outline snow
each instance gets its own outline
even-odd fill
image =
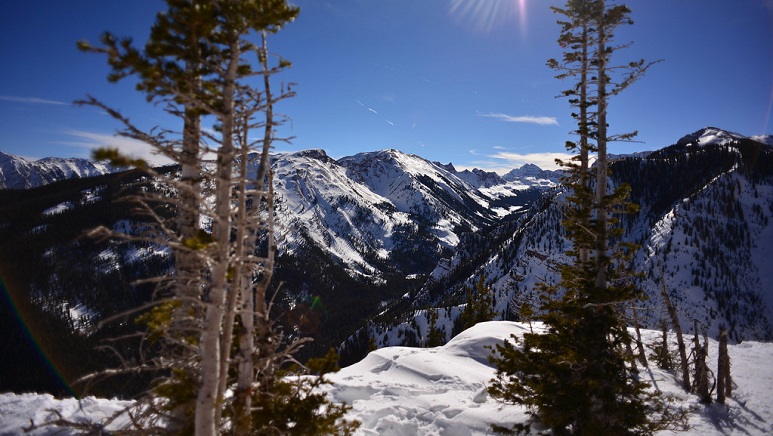
[[[709,126],[685,136],[677,142],[681,144],[696,144],[700,146],[713,145],[721,145],[746,138],[744,136],[737,133],[728,131],[714,127]]]
[[[773,222],[763,223],[759,216],[754,213],[753,206],[758,206],[760,211],[763,208],[770,210],[773,205],[773,186],[758,184],[754,189],[758,190],[757,195],[745,195],[744,212],[745,216],[750,217],[754,227],[752,231],[755,236],[752,239],[752,247],[751,258],[759,273],[760,281],[766,288],[766,292],[761,292],[762,297],[766,302],[767,306],[773,310],[773,290],[770,289],[770,284],[773,283],[773,269],[770,262],[773,257]]]
[[[683,324],[690,325],[695,318],[706,324],[710,335],[714,336],[718,333],[720,324],[730,325],[731,340],[744,339],[764,339],[770,337],[770,322],[773,318],[773,295],[769,288],[773,275],[770,262],[773,243],[773,225],[767,219],[767,213],[773,206],[773,187],[766,183],[751,183],[743,173],[744,169],[737,166],[716,176],[697,191],[677,204],[657,221],[643,246],[639,261],[641,271],[650,271],[649,278],[641,285],[650,298],[646,305],[657,309],[661,303],[659,295],[662,286],[666,286],[676,306]],[[697,223],[711,223],[707,232],[719,239],[725,229],[748,227],[748,235],[737,236],[737,248],[726,247],[718,250],[715,238],[696,238]],[[660,317],[660,309],[643,313],[643,323],[649,326],[657,325]],[[726,308],[736,306],[742,315],[730,321]],[[723,211],[731,205],[739,209],[738,216],[729,216]],[[727,300],[720,300],[712,297],[728,289],[732,289]],[[720,268],[727,272],[720,278]],[[701,276],[712,277],[711,282]]]
[[[750,138],[761,143],[773,146],[773,135],[760,135],[756,136],[751,136]]]
[[[25,189],[44,185],[58,180],[83,177],[89,177],[108,173],[118,169],[101,162],[92,162],[86,159],[74,158],[67,159],[59,158],[48,158],[32,161],[16,156],[0,152],[0,189]]]
[[[488,322],[479,324],[457,336],[443,347],[431,348],[386,347],[372,352],[363,360],[328,377],[334,383],[326,388],[331,400],[352,405],[351,417],[362,422],[358,435],[477,435],[492,434],[491,424],[508,426],[526,419],[525,409],[514,406],[504,406],[487,394],[486,387],[494,375],[494,370],[488,362],[489,348],[514,334],[519,336],[530,329],[527,324],[508,322]],[[642,376],[666,393],[674,395],[682,406],[690,409],[690,430],[685,433],[662,432],[658,435],[685,434],[693,435],[770,434],[773,429],[773,343],[744,342],[728,346],[734,383],[733,396],[727,400],[727,405],[701,405],[695,396],[686,394],[681,390],[679,381],[670,373],[651,367],[642,371]],[[131,403],[124,401],[84,398],[79,405],[75,399],[56,400],[51,395],[0,393],[0,435],[23,434],[23,427],[29,427],[31,420],[38,426],[49,420],[57,419],[56,410],[66,419],[82,422],[102,422],[106,417]],[[31,430],[30,435],[75,434],[73,430],[50,426]],[[716,373],[716,341],[709,339],[709,365]],[[649,345],[659,340],[660,332],[642,330],[644,342]],[[108,430],[121,423],[119,418]]]
[[[42,212],[44,216],[50,216],[60,214],[65,212],[73,208],[73,203],[69,202],[64,202],[47,209]]]
[[[0,395],[0,435],[60,435],[77,434],[75,431],[54,426],[39,426],[44,423],[59,419],[71,421],[83,424],[101,422],[122,409],[130,405],[131,401],[110,400],[91,397],[83,398],[80,402],[74,398],[64,399],[56,399],[48,394],[21,394],[8,393]],[[118,419],[109,429],[116,429],[123,424],[127,424],[127,420]],[[38,428],[25,432],[25,428],[29,428],[33,422]]]
[[[525,418],[524,411],[514,408],[500,410],[500,404],[490,398],[486,391],[486,385],[493,376],[493,370],[486,359],[490,352],[488,348],[513,333],[520,333],[529,327],[504,321],[480,324],[460,334],[443,347],[429,348],[387,347],[372,352],[360,362],[344,369],[330,377],[334,384],[330,391],[331,398],[337,401],[344,401],[353,406],[353,412],[362,424],[359,435],[423,435],[446,434],[459,435],[486,434],[492,422],[505,423]]]

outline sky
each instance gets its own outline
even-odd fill
[[[564,5],[564,0],[293,0],[302,9],[299,18],[269,40],[270,49],[293,63],[292,67],[275,80],[295,83],[296,97],[280,103],[276,109],[291,119],[279,133],[293,138],[290,144],[277,144],[277,152],[321,148],[334,158],[391,148],[462,168],[474,167],[502,172],[530,162],[551,169],[575,126],[567,100],[556,96],[572,82],[557,80],[545,61],[560,57],[558,17],[548,7]],[[614,54],[613,61],[624,63],[642,58],[659,62],[639,81],[610,101],[609,120],[611,133],[640,132],[636,143],[611,143],[610,153],[621,154],[662,148],[703,127],[714,126],[749,136],[773,133],[773,0],[630,0],[634,25],[618,29],[615,42],[634,44]],[[103,30],[131,38],[143,45],[157,12],[166,9],[161,0],[0,0],[4,11],[0,16],[0,151],[31,159],[46,157],[88,157],[92,148],[108,145],[119,146],[139,157],[144,150],[113,135],[120,125],[98,109],[71,104],[91,94],[147,129],[158,126],[179,131],[179,122],[145,100],[130,78],[113,85],[106,80],[109,68],[103,56],[77,51],[76,42],[83,39],[96,43]]]

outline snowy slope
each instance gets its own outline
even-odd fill
[[[665,281],[672,299],[679,308],[683,325],[689,325],[694,318],[708,325],[710,335],[716,337],[720,323],[729,324],[734,339],[755,338],[769,338],[773,327],[773,294],[769,288],[773,274],[770,249],[773,245],[773,227],[763,210],[770,211],[773,206],[773,184],[754,184],[735,169],[718,177],[701,190],[676,205],[658,220],[644,245],[639,259],[642,271],[650,272],[649,279],[643,282],[643,287],[651,297],[650,305],[656,307],[662,302],[658,294]],[[661,315],[656,312],[647,315],[653,324]]]
[[[399,259],[415,257],[416,250],[424,252],[426,258],[437,259],[443,252],[455,248],[464,233],[477,231],[526,206],[554,182],[539,178],[541,169],[527,177],[513,177],[510,182],[497,178],[498,185],[479,189],[465,181],[451,165],[443,165],[394,150],[363,153],[337,160],[332,159],[321,150],[308,150],[276,155],[272,160],[277,201],[277,215],[279,222],[287,231],[279,247],[285,253],[299,253],[312,244],[344,265],[350,274],[380,280],[388,269],[406,268]],[[426,274],[433,267],[412,265],[404,274]]]
[[[733,133],[708,128],[691,135],[693,140],[702,138],[700,147],[676,145],[652,153],[617,158],[612,165],[612,183],[631,183],[632,200],[641,206],[640,214],[625,219],[625,239],[641,245],[634,266],[647,277],[640,284],[648,297],[647,310],[640,313],[648,327],[656,329],[662,317],[661,287],[665,285],[678,309],[682,326],[692,326],[695,319],[715,338],[721,324],[728,326],[732,340],[773,340],[773,264],[770,260],[773,232],[773,149]],[[452,256],[440,260],[408,310],[393,314],[392,319],[369,326],[370,334],[382,346],[409,343],[427,333],[417,326],[424,320],[423,308],[434,305],[453,318],[457,312],[442,309],[463,305],[464,287],[472,287],[482,275],[494,293],[496,310],[501,319],[514,319],[517,308],[524,302],[538,303],[536,284],[542,282],[553,283],[558,280],[556,265],[569,261],[564,254],[571,244],[564,237],[561,222],[565,194],[560,187],[534,203],[515,225],[505,224],[488,238],[496,243],[490,245],[473,238],[464,239]]]
[[[57,181],[71,178],[90,177],[104,174],[113,171],[109,165],[84,159],[72,158],[68,159],[60,158],[46,158],[34,161],[0,152],[0,189],[25,189],[43,185]]]
[[[397,210],[390,200],[372,191],[365,185],[348,177],[345,168],[339,165],[319,149],[278,156],[273,162],[279,224],[285,227],[300,230],[287,233],[283,240],[283,249],[291,252],[297,251],[303,243],[301,236],[308,238],[320,247],[324,247],[354,272],[373,276],[378,269],[366,260],[366,254],[375,253],[377,258],[386,259],[393,248],[392,235],[397,226],[415,226],[408,214]]]
[[[438,165],[417,156],[403,153],[396,150],[384,150],[379,152],[363,153],[341,159],[338,163],[347,168],[349,176],[367,186],[374,192],[390,200],[399,211],[419,215],[439,224],[437,228],[439,233],[446,233],[445,242],[455,246],[457,238],[453,231],[454,226],[463,226],[474,230],[492,219],[488,199],[453,173]]]
[[[513,334],[518,336],[529,330],[529,325],[509,322],[480,323],[459,335],[445,346],[434,348],[389,347],[374,351],[360,362],[329,376],[333,384],[326,388],[332,401],[348,403],[354,407],[349,416],[362,422],[357,435],[492,435],[491,424],[509,426],[526,419],[525,409],[515,406],[504,406],[487,394],[486,386],[494,375],[494,370],[488,362],[489,348]],[[728,346],[734,383],[732,396],[725,406],[717,404],[704,405],[680,389],[680,383],[673,374],[651,367],[642,371],[643,377],[666,394],[675,396],[679,405],[690,410],[690,430],[681,433],[663,432],[657,434],[719,435],[736,434],[762,435],[773,432],[773,369],[769,363],[773,358],[773,343],[745,342]],[[40,427],[45,421],[56,419],[55,409],[65,418],[82,422],[98,422],[128,403],[91,398],[83,399],[81,410],[74,400],[57,400],[48,395],[0,393],[0,435],[24,434],[22,428],[30,426],[31,419],[38,427],[26,434],[35,435],[63,435],[76,434],[71,430],[55,427]],[[717,343],[709,339],[709,365],[715,372]],[[642,338],[647,345],[659,340],[660,332],[645,330]],[[119,418],[109,429],[127,421]]]
[[[529,331],[529,325],[509,322],[491,322],[479,324],[460,334],[444,346],[435,348],[388,347],[372,352],[363,360],[331,376],[334,386],[330,391],[333,399],[354,405],[353,413],[362,423],[359,435],[436,435],[440,434],[471,435],[493,434],[489,427],[493,424],[508,426],[526,419],[525,408],[513,406],[504,406],[488,395],[485,388],[494,375],[494,370],[488,362],[489,348],[513,334],[517,336]],[[691,430],[685,434],[705,435],[742,434],[763,434],[773,431],[773,395],[769,389],[773,384],[773,366],[767,365],[767,359],[773,358],[773,344],[750,342],[729,346],[735,395],[725,405],[700,405],[695,397],[684,393],[674,375],[653,367],[643,371],[643,377],[665,393],[676,396],[682,407],[694,409],[690,416]],[[642,333],[646,345],[660,341],[660,332],[645,329]],[[709,366],[716,372],[716,341],[709,340]]]
[[[773,146],[773,135],[760,135],[756,136],[752,136],[751,139],[761,143]]]
[[[336,161],[319,149],[273,155],[279,254],[274,283],[282,283],[284,309],[310,306],[312,297],[325,302],[314,309],[324,313],[319,325],[304,333],[314,335],[319,349],[336,346],[385,307],[396,302],[432,271],[438,259],[451,253],[470,232],[489,226],[512,209],[529,203],[539,192],[504,194],[492,199],[458,178],[454,172],[420,158],[395,151],[374,152]],[[129,309],[150,298],[149,286],[135,287],[130,283],[168,272],[169,258],[161,252],[134,256],[128,246],[106,241],[94,244],[71,240],[96,225],[106,225],[118,231],[142,227],[132,215],[130,204],[113,202],[136,187],[130,185],[138,179],[118,176],[84,181],[74,188],[71,182],[47,187],[43,196],[40,190],[1,190],[4,200],[0,215],[0,236],[3,253],[15,256],[33,267],[15,269],[16,280],[29,286],[28,300],[79,332],[99,323],[101,316]],[[388,181],[379,170],[389,171],[389,178],[400,181],[400,189],[382,189]],[[357,160],[371,162],[360,166],[352,162]],[[514,198],[520,206],[506,202]]]

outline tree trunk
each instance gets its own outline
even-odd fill
[[[662,319],[662,343],[660,351],[658,358],[660,368],[668,370],[673,369],[669,349],[667,328],[668,322]]]
[[[182,147],[179,158],[181,173],[179,188],[179,205],[176,219],[178,230],[177,235],[183,243],[179,249],[174,250],[175,278],[172,296],[178,304],[172,317],[176,339],[189,344],[186,338],[195,336],[199,330],[203,311],[197,301],[201,299],[201,279],[205,274],[204,266],[195,250],[185,246],[186,241],[196,240],[200,224],[201,171],[199,154],[200,150],[200,115],[187,104],[182,111],[183,116]],[[191,397],[176,401],[169,424],[170,430],[179,432],[190,423],[192,407],[195,397]],[[190,358],[196,352],[184,347],[174,346],[176,352],[184,355],[183,359]],[[195,369],[190,369],[188,376],[193,380],[198,380],[202,375]],[[191,77],[192,89],[200,89],[200,77]],[[189,61],[186,65],[186,74],[193,76],[194,64]]]
[[[213,235],[216,245],[204,328],[200,347],[202,376],[201,384],[198,394],[195,421],[195,434],[199,436],[216,434],[219,424],[216,419],[220,405],[219,390],[220,367],[228,363],[222,361],[221,350],[221,336],[223,328],[224,308],[228,282],[228,272],[230,264],[230,248],[232,174],[235,154],[233,145],[235,81],[239,59],[239,45],[237,36],[233,35],[232,50],[224,80],[221,121],[222,142],[218,153],[216,179],[214,233]]]
[[[694,340],[695,371],[696,385],[696,391],[702,403],[710,403],[711,401],[708,384],[708,368],[706,362],[706,358],[708,354],[707,349],[707,344],[701,345],[698,333],[698,321],[694,319],[694,327],[695,331]]]
[[[239,177],[237,195],[237,213],[234,224],[236,234],[233,265],[234,277],[233,286],[226,303],[227,310],[224,323],[222,361],[229,361],[231,350],[234,340],[234,330],[237,313],[241,322],[239,338],[252,335],[252,294],[251,289],[252,269],[247,266],[247,259],[252,254],[248,250],[255,246],[256,239],[253,235],[256,223],[252,222],[252,214],[248,212],[248,180],[247,173],[249,153],[249,115],[245,112],[246,108],[242,108],[239,115],[240,157]],[[251,349],[246,352],[241,346],[236,358],[237,372],[237,387],[234,394],[235,434],[245,434],[249,432],[251,374],[244,375],[241,371],[245,360],[252,361]],[[229,365],[221,367],[219,393],[223,395],[227,386]],[[248,381],[243,383],[245,376]]]
[[[677,312],[668,295],[665,285],[665,281],[663,278],[663,284],[661,288],[661,295],[665,304],[673,325],[677,338],[678,348],[680,356],[680,364],[682,372],[682,387],[687,392],[691,392],[691,387],[689,371],[689,367],[687,359],[686,347],[683,336],[682,331]]]
[[[580,83],[579,122],[580,146],[580,183],[583,189],[590,189],[589,140],[588,99],[588,94],[589,42],[589,34],[588,23],[584,22],[582,26],[582,54],[580,71],[581,71]],[[581,263],[587,266],[590,260],[590,252],[588,246],[582,246],[578,251],[578,256]],[[587,229],[591,227],[588,221],[589,215],[582,214],[582,226]]]
[[[626,341],[626,352],[628,355],[634,372],[638,372],[638,369],[636,361],[636,357],[637,357],[633,350],[631,343],[631,341]]]
[[[645,349],[642,340],[639,320],[637,311],[634,303],[632,301],[631,306],[632,320],[636,335],[637,357],[639,361],[644,367],[648,366]]]
[[[608,247],[608,211],[606,198],[607,188],[608,161],[607,156],[607,83],[607,53],[606,40],[608,36],[604,25],[599,25],[597,29],[598,35],[598,43],[596,59],[597,64],[597,151],[598,157],[596,165],[596,194],[595,198],[598,230],[595,254],[596,269],[595,288],[600,289],[607,289]],[[597,23],[604,23],[606,8],[602,7],[598,13],[602,15]]]
[[[267,175],[269,192],[267,196],[267,207],[269,211],[268,252],[261,278],[255,288],[255,311],[256,315],[255,344],[259,360],[266,363],[255,369],[257,373],[258,394],[263,397],[260,402],[265,402],[267,397],[271,395],[271,390],[275,383],[275,370],[273,362],[275,352],[278,345],[269,319],[270,306],[267,300],[266,295],[273,273],[274,259],[276,248],[273,231],[274,225],[273,221],[274,197],[272,175],[270,170]]]
[[[723,326],[720,331],[719,336],[718,366],[717,379],[717,402],[721,404],[725,404],[726,396],[729,396],[729,387],[731,383],[730,376],[730,366],[727,346],[728,336],[727,329]]]

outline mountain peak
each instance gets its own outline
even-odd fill
[[[720,145],[746,138],[744,135],[711,126],[708,126],[693,133],[686,135],[677,141],[677,145],[696,145],[700,146],[711,145]]]
[[[439,162],[434,162],[435,164],[441,168],[445,169],[447,171],[454,173],[458,172],[452,162],[450,162],[447,164],[443,164]]]
[[[521,180],[530,178],[535,179],[545,179],[557,181],[561,173],[560,171],[554,171],[544,170],[534,164],[527,163],[520,167],[512,170],[503,176],[501,177],[507,181]]]
[[[316,148],[318,149],[309,149],[300,151],[293,153],[294,156],[299,157],[307,157],[313,159],[325,161],[332,160],[323,149]]]

